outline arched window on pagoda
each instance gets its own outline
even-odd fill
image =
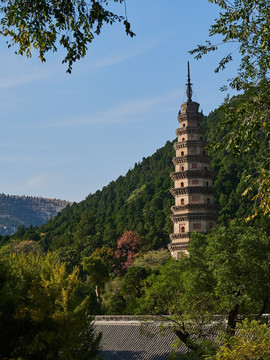
[[[184,123],[183,126],[184,127],[187,125]]]
[[[210,204],[210,198],[207,198],[207,204]]]
[[[184,171],[184,166],[183,167],[182,165],[181,170]]]
[[[184,182],[181,182],[180,186],[181,184],[181,187],[184,187]]]
[[[185,233],[185,227],[183,226],[181,226],[181,233]]]
[[[209,182],[207,180],[206,182],[206,186],[208,187],[209,186]]]
[[[185,141],[185,138],[182,138],[182,141]]]
[[[181,205],[185,204],[184,203],[184,199],[182,197],[181,201]]]
[[[181,151],[181,156],[184,156],[184,151]]]

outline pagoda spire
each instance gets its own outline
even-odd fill
[[[188,63],[188,83],[185,85],[187,85],[187,89],[186,91],[188,102],[192,101],[192,83],[190,81],[190,72],[189,61]]]

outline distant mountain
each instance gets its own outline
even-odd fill
[[[35,226],[37,225],[39,226],[47,222],[49,219],[54,217],[59,212],[68,205],[73,203],[64,200],[41,198],[42,197],[19,196],[0,194],[0,235],[10,235],[16,232],[18,226],[23,225],[28,228],[31,225]]]

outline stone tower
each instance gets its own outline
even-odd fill
[[[176,171],[169,175],[174,182],[174,187],[171,192],[175,199],[175,204],[171,209],[173,213],[171,219],[174,225],[174,233],[170,235],[171,242],[168,247],[173,257],[178,259],[182,252],[187,253],[189,242],[191,232],[207,233],[211,227],[215,226],[217,215],[215,211],[215,206],[213,201],[214,189],[212,185],[212,173],[210,170],[210,159],[205,149],[207,143],[205,139],[205,130],[202,125],[203,114],[199,110],[199,104],[192,100],[192,89],[190,79],[189,62],[188,64],[187,102],[183,103],[179,112],[178,119],[180,126],[176,131],[177,141],[174,145],[176,155],[173,159]]]

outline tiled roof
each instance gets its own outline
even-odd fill
[[[95,323],[96,331],[103,333],[101,345],[102,349],[102,353],[104,356],[104,360],[167,360],[169,354],[172,350],[172,345],[176,337],[168,326],[163,327],[162,335],[159,327],[160,321],[156,318],[152,320],[155,317],[149,316],[139,317],[129,316],[95,316]],[[204,326],[203,330],[200,334],[200,338],[211,340],[218,340],[217,336],[220,330],[225,330],[225,317],[219,316],[214,316],[210,324]],[[178,354],[183,354],[189,351],[183,343],[177,350]],[[270,314],[264,315],[270,323]],[[166,320],[164,316],[162,318]],[[165,323],[169,325],[169,322]]]
[[[172,350],[172,345],[175,339],[175,336],[169,328],[165,328],[162,334],[160,334],[159,327],[156,322],[152,322],[145,324],[133,317],[117,317],[106,316],[102,317],[96,317],[95,322],[96,331],[103,334],[101,346],[102,346],[104,356],[104,360],[163,360],[168,359],[168,355]],[[185,353],[188,349],[183,345],[178,350],[179,353]]]

